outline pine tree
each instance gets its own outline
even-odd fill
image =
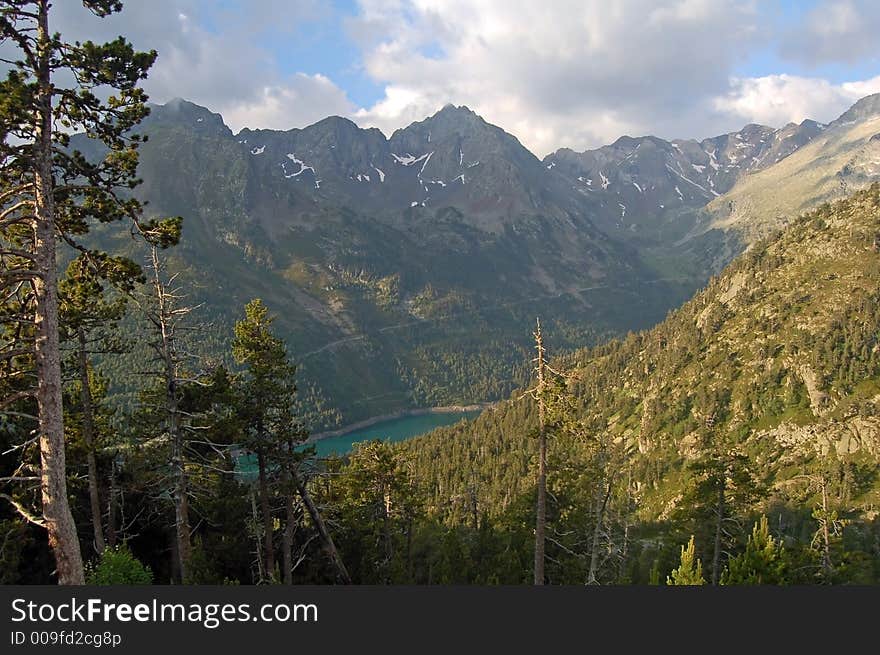
[[[706,584],[702,572],[702,565],[700,560],[695,555],[695,547],[694,538],[692,535],[687,546],[682,546],[680,563],[679,567],[673,570],[667,580],[667,585],[672,586],[697,586]]]
[[[129,132],[148,112],[145,94],[138,86],[155,59],[156,52],[139,53],[122,37],[105,44],[66,42],[50,29],[50,0],[6,0],[0,4],[0,37],[12,50],[4,60],[11,67],[0,85],[0,257],[0,291],[15,294],[26,288],[24,310],[33,324],[32,341],[0,345],[3,359],[24,348],[32,351],[37,386],[26,392],[35,396],[38,412],[42,516],[35,521],[46,527],[56,561],[58,581],[63,584],[81,584],[84,580],[82,555],[67,492],[59,331],[57,240],[83,251],[96,265],[109,258],[102,253],[88,250],[76,241],[94,221],[111,222],[127,216],[137,220],[141,206],[133,199],[123,197],[119,191],[136,186],[137,147],[141,139]],[[90,164],[81,153],[69,150],[69,132],[83,132],[108,146],[103,161]],[[122,10],[120,0],[84,0],[82,4],[96,16],[104,17]],[[100,98],[97,89],[113,91],[106,101]],[[35,519],[29,512],[19,512],[28,519]]]
[[[239,381],[238,406],[245,428],[245,446],[257,455],[260,504],[263,526],[265,574],[270,581],[276,580],[274,540],[274,519],[272,514],[269,476],[273,469],[280,469],[282,490],[286,494],[285,509],[287,523],[282,538],[282,582],[292,582],[292,529],[296,516],[290,496],[294,490],[298,493],[341,580],[345,583],[352,582],[321,513],[311,496],[307,481],[299,468],[309,453],[297,452],[296,447],[306,439],[307,432],[294,416],[296,387],[294,375],[297,368],[289,361],[284,342],[271,332],[274,319],[260,299],[254,299],[245,306],[245,318],[237,323],[234,329],[233,354],[237,362],[246,366],[246,373]]]
[[[744,552],[729,560],[727,568],[722,577],[721,584],[726,585],[778,585],[785,584],[787,572],[787,558],[783,545],[769,534],[768,518],[763,514],[754,525],[753,530]]]
[[[536,478],[537,493],[534,562],[534,584],[539,586],[545,584],[546,510],[547,450],[547,418],[546,413],[547,387],[545,349],[540,319],[537,319],[534,335],[536,350],[535,366],[536,384],[533,393],[538,405],[538,466]]]
[[[94,547],[96,553],[101,554],[105,547],[98,475],[96,411],[92,390],[92,354],[121,352],[122,345],[114,333],[114,328],[124,314],[126,307],[125,296],[119,295],[110,300],[105,280],[92,268],[84,257],[78,257],[69,265],[64,278],[59,284],[61,340],[71,345],[73,352],[72,364],[79,389],[80,428],[86,452],[88,483]],[[111,277],[125,289],[129,289],[134,280],[131,268],[125,267],[114,272]]]
[[[163,249],[178,242],[181,234],[181,219],[168,219],[142,231],[149,250],[148,265],[151,275],[148,293],[141,306],[154,332],[150,345],[154,353],[154,362],[157,367],[153,373],[161,384],[160,423],[170,446],[171,490],[175,511],[175,541],[180,582],[189,582],[189,564],[192,552],[189,506],[190,486],[186,450],[186,420],[188,415],[182,408],[184,385],[192,380],[187,376],[186,353],[181,344],[183,332],[193,328],[184,323],[194,307],[183,305],[184,296],[177,284],[178,274],[170,274],[161,253]]]
[[[272,514],[269,481],[270,468],[282,458],[287,437],[282,430],[272,429],[280,427],[277,422],[286,419],[286,411],[293,402],[295,368],[288,360],[284,343],[272,333],[271,328],[274,318],[270,316],[267,307],[257,298],[246,304],[244,319],[236,323],[234,330],[233,355],[237,363],[245,365],[247,374],[240,382],[239,404],[246,428],[245,446],[257,455],[260,509],[263,523],[265,573],[269,580],[275,580],[274,520]]]

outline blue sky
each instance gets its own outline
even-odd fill
[[[273,35],[270,46],[284,73],[290,74],[301,73],[326,75],[344,90],[354,103],[364,107],[372,105],[382,97],[384,85],[367,75],[361,62],[360,51],[355,41],[346,30],[346,21],[357,18],[358,12],[357,3],[352,0],[335,0],[325,14],[304,25],[298,30],[294,39]]]
[[[303,126],[335,113],[388,133],[435,111],[447,103],[464,104],[515,135],[539,156],[564,145],[578,150],[610,142],[623,134],[655,134],[668,138],[705,137],[737,129],[749,121],[776,125],[808,118],[830,121],[863,95],[880,91],[880,1],[872,0],[576,0],[336,0],[129,0],[122,14],[100,22],[73,3],[57,3],[56,22],[66,34],[108,36],[123,33],[138,46],[158,49],[160,57],[145,87],[158,103],[180,95],[221,113],[234,130],[244,126],[283,129]]]

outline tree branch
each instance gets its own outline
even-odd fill
[[[45,528],[46,526],[45,520],[34,515],[23,506],[10,496],[7,494],[0,494],[0,498],[6,499],[25,520],[34,525]]]

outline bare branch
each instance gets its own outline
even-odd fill
[[[5,407],[25,398],[32,397],[36,395],[36,390],[34,389],[27,390],[21,391],[6,397],[0,401],[0,407]]]
[[[0,494],[0,498],[6,499],[24,519],[33,524],[40,527],[46,527],[45,521],[42,519],[34,515],[18,502],[7,494]]]

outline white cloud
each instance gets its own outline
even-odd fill
[[[867,80],[834,85],[823,79],[802,77],[782,74],[753,78],[731,80],[731,90],[726,94],[715,99],[714,104],[715,111],[734,119],[776,126],[809,118],[823,122],[829,122],[841,114],[857,100],[867,95],[880,92],[880,76]]]
[[[392,3],[362,0],[360,16],[350,27],[363,46],[366,72],[385,85],[385,98],[358,113],[359,120],[389,130],[433,112],[447,102],[466,105],[514,134],[539,156],[560,146],[585,147],[606,143],[625,133],[658,133],[673,137],[712,127],[711,117],[703,114],[708,98],[727,92],[729,73],[760,37],[754,3],[729,0],[632,0],[609,3],[603,0],[566,0],[543,4],[527,0],[414,0]]]
[[[539,157],[561,146],[583,149],[609,143],[621,135],[655,134],[665,138],[709,136],[740,128],[746,121],[777,125],[807,117],[830,121],[857,98],[878,90],[877,79],[833,84],[817,76],[777,75],[749,78],[735,75],[755,53],[778,47],[793,61],[853,61],[880,52],[875,36],[880,27],[880,4],[874,0],[820,0],[801,22],[784,28],[768,19],[767,4],[752,0],[567,0],[537,3],[532,0],[359,0],[357,15],[347,21],[349,33],[361,48],[362,60],[354,65],[385,89],[382,99],[359,109],[328,76],[285,72],[264,37],[302,38],[306,29],[332,9],[319,0],[253,0],[219,3],[208,0],[131,0],[120,15],[102,20],[90,16],[77,1],[55,3],[52,25],[68,37],[106,40],[124,33],[139,48],[155,48],[161,54],[145,86],[153,101],[163,102],[179,95],[221,113],[234,130],[246,126],[284,129],[308,124],[331,114],[349,115],[364,126],[377,126],[387,133],[433,113],[447,103],[464,104],[516,136]]]
[[[183,97],[220,113],[234,131],[246,126],[285,129],[303,126],[332,114],[350,114],[354,109],[342,90],[324,75],[286,74],[281,73],[273,54],[261,45],[261,39],[272,33],[281,33],[288,38],[297,29],[320,17],[325,8],[318,0],[249,0],[239,5],[229,4],[221,6],[201,0],[152,0],[148,2],[125,2],[123,12],[104,19],[95,18],[77,2],[56,3],[52,13],[53,27],[70,39],[109,40],[122,33],[138,48],[158,50],[159,56],[143,85],[153,102],[162,103],[176,97]]]
[[[343,91],[327,78],[319,74],[309,75],[298,73],[279,85],[267,86],[250,100],[245,100],[229,106],[223,113],[225,122],[235,131],[245,127],[254,127],[284,130],[289,129],[293,126],[305,126],[316,122],[330,115],[352,115],[354,106]]]
[[[820,0],[806,15],[801,23],[794,26],[783,39],[782,53],[792,59],[802,61],[810,65],[841,62],[850,63],[868,57],[876,60],[880,52],[880,41],[876,38],[880,28],[880,4],[875,0]]]
[[[786,28],[771,24],[768,6],[746,0],[564,0],[541,4],[528,0],[361,0],[359,17],[350,28],[363,47],[365,71],[386,87],[383,99],[357,113],[359,121],[389,131],[430,114],[446,103],[466,104],[490,121],[513,133],[538,156],[564,145],[580,149],[611,142],[621,135],[655,134],[664,137],[705,137],[739,129],[747,121],[778,125],[808,117],[823,121],[834,119],[858,98],[879,90],[876,79],[836,85],[820,78],[781,74],[750,79],[733,75],[756,51],[775,48],[788,28],[823,57],[854,58],[873,48],[876,53],[880,3],[854,0],[823,1],[800,22]]]

